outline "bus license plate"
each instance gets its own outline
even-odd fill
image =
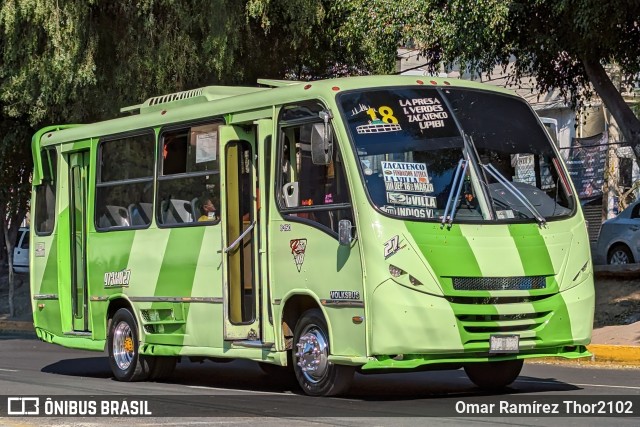
[[[490,338],[490,353],[519,353],[519,335],[491,335]]]

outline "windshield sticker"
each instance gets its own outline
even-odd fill
[[[399,235],[396,235],[384,243],[384,259],[388,259],[402,249],[406,247],[406,243],[401,245]]]
[[[293,256],[298,272],[300,272],[303,264],[306,251],[307,239],[295,239],[290,241],[291,252]]]
[[[498,219],[509,219],[514,218],[514,212],[511,210],[497,210],[496,213]]]
[[[217,132],[209,132],[207,133],[200,133],[196,135],[196,163],[202,163],[216,160],[217,156],[216,150]]]
[[[357,126],[355,131],[359,134],[367,134],[391,132],[396,132],[402,130],[401,126],[398,124],[398,120],[394,115],[393,110],[387,106],[380,106],[378,109],[370,108],[365,111],[370,118],[368,124]],[[364,110],[360,110],[358,113],[362,112]],[[363,105],[359,106],[363,108]]]
[[[536,186],[535,167],[535,157],[531,154],[511,154],[511,165],[515,170],[515,175],[512,180],[514,181]]]
[[[129,286],[131,271],[129,268],[124,270],[115,272],[106,272],[104,275],[104,288],[127,287]]]
[[[335,300],[359,300],[360,298],[360,292],[358,291],[341,291],[333,290],[331,291],[330,292],[330,299]]]
[[[371,167],[371,161],[367,159],[361,159],[361,161],[365,175],[372,175],[373,173],[373,171]]]
[[[360,113],[368,111],[368,110],[372,108],[368,105],[360,103],[357,107],[354,107],[351,112],[351,117],[353,117],[359,115]]]
[[[391,206],[385,205],[380,207],[380,209],[389,214],[397,216],[417,218],[419,219],[434,218],[434,210],[430,209],[414,207],[409,207]]]
[[[381,161],[386,191],[399,191],[433,192],[433,184],[431,184],[428,176],[426,164],[420,163],[401,162]]]
[[[437,208],[436,201],[436,197],[420,195],[391,192],[386,193],[387,198],[387,202],[391,204],[396,204],[408,206],[414,206],[432,208]]]
[[[421,130],[433,128],[438,128],[445,127],[445,120],[449,119],[448,113],[444,111],[444,107],[438,98],[415,98],[413,99],[399,99],[399,103],[409,123],[418,123]]]
[[[388,191],[394,191],[417,192],[430,193],[434,191],[433,184],[418,183],[404,182],[385,182],[385,189]]]

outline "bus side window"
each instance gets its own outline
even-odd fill
[[[345,173],[340,153],[339,147],[334,143],[333,157],[329,165],[318,165],[313,163],[311,157],[311,145],[310,136],[313,123],[309,123],[283,128],[281,134],[282,147],[280,165],[281,170],[280,197],[280,206],[285,209],[285,215],[311,220],[336,232],[339,219],[352,219],[351,207],[344,205],[350,203]],[[305,209],[311,206],[315,209]]]
[[[103,231],[133,227],[148,227],[151,222],[150,216],[136,218],[136,223],[132,222],[132,207],[143,205],[150,206],[153,201],[153,182],[154,166],[153,155],[155,144],[155,138],[152,132],[148,131],[137,135],[114,139],[107,138],[99,144],[99,162],[98,181],[96,187],[95,225],[98,230]]]
[[[41,155],[43,166],[43,178],[42,183],[35,188],[35,216],[34,220],[36,233],[40,235],[52,234],[54,228],[55,218],[56,185],[57,167],[57,159],[55,149],[47,149],[41,151]]]
[[[218,203],[220,195],[218,123],[212,123],[203,125],[174,129],[162,132],[159,159],[160,163],[157,192],[156,219],[159,225],[174,227],[188,225],[207,225],[219,223]]]

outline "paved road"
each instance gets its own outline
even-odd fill
[[[0,335],[0,396],[50,396],[71,395],[75,398],[132,396],[129,400],[152,400],[155,415],[181,415],[174,418],[144,417],[126,418],[126,425],[239,425],[260,423],[265,426],[310,424],[355,426],[384,425],[454,425],[487,426],[492,424],[544,426],[562,424],[570,426],[603,425],[635,426],[640,424],[640,369],[599,369],[561,365],[526,364],[520,377],[505,394],[488,396],[473,386],[462,370],[406,374],[356,375],[353,387],[347,396],[334,398],[311,398],[301,395],[296,386],[285,379],[266,376],[253,362],[237,361],[229,363],[180,363],[172,377],[166,382],[124,383],[113,381],[105,354],[68,349],[20,336]],[[561,419],[545,416],[524,417],[515,415],[463,417],[453,410],[469,403],[506,402],[510,404],[541,402],[562,404],[564,400],[580,400],[590,398],[618,402],[633,399],[635,418],[574,417]],[[0,415],[0,426],[75,425],[103,426],[114,423],[111,418],[56,418],[2,417],[3,411]],[[187,414],[203,414],[208,417],[183,417]],[[426,413],[436,413],[437,417],[423,418]]]

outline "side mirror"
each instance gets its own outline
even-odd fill
[[[313,124],[311,132],[311,155],[313,164],[318,165],[329,165],[333,155],[333,136],[329,122],[331,118],[330,112],[323,111],[318,114],[323,119],[323,123]]]
[[[353,240],[351,230],[353,227],[351,221],[347,219],[339,220],[338,227],[338,235],[339,245],[346,246],[350,245]]]

